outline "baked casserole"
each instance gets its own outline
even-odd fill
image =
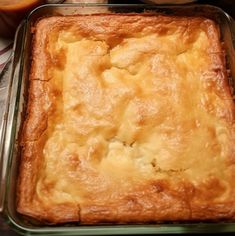
[[[113,223],[130,223],[186,221],[206,221],[233,220],[235,216],[235,107],[228,82],[224,54],[217,24],[211,20],[201,17],[166,16],[151,14],[99,14],[95,15],[60,16],[42,18],[32,29],[34,35],[27,109],[21,137],[21,160],[18,187],[17,209],[19,213],[38,219],[46,223],[55,223],[78,222],[82,224]]]

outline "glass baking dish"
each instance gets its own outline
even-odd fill
[[[179,15],[202,16],[215,20],[219,25],[221,32],[221,39],[224,43],[224,47],[226,54],[227,67],[229,72],[229,81],[232,93],[234,98],[235,78],[235,29],[233,21],[228,15],[219,8],[207,5],[167,6],[143,5],[116,5],[73,4],[64,4],[62,5],[47,5],[39,7],[32,12],[21,26],[18,31],[15,42],[13,61],[11,67],[11,77],[9,81],[5,113],[7,118],[3,129],[2,138],[1,167],[0,165],[1,175],[1,182],[0,191],[2,196],[0,199],[0,207],[4,212],[7,221],[11,226],[15,230],[21,234],[30,235],[102,235],[143,234],[184,233],[190,233],[235,232],[235,222],[230,222],[208,223],[204,222],[188,223],[167,223],[136,225],[105,225],[83,226],[76,224],[67,224],[52,226],[48,226],[40,225],[38,222],[27,219],[16,212],[15,202],[16,196],[16,191],[17,173],[19,161],[18,134],[20,129],[21,123],[24,118],[24,108],[27,101],[27,94],[30,59],[32,34],[30,28],[38,18],[51,15],[62,15],[85,14],[114,12],[119,13],[152,11],[158,13],[170,15]]]

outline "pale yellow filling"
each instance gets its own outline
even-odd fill
[[[69,201],[82,203],[92,193],[101,194],[107,192],[112,192],[114,198],[119,194],[150,180],[161,179],[189,181],[196,186],[211,176],[217,176],[222,183],[227,174],[217,171],[218,165],[222,170],[230,151],[227,144],[230,139],[230,132],[228,124],[219,115],[225,101],[220,98],[208,81],[204,72],[210,68],[212,62],[206,49],[210,46],[206,33],[199,29],[197,38],[191,43],[186,44],[182,42],[181,35],[176,33],[159,37],[156,33],[134,38],[127,38],[121,43],[112,48],[104,41],[76,36],[69,36],[67,32],[61,32],[53,50],[58,51],[62,49],[66,52],[66,63],[63,71],[53,70],[55,81],[51,81],[61,92],[61,97],[58,97],[56,109],[57,119],[49,120],[49,127],[53,125],[44,148],[44,166],[37,184],[37,195],[47,201],[61,203]],[[49,185],[54,187],[45,189]]]

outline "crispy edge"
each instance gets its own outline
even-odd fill
[[[49,60],[48,56],[46,54],[47,34],[53,26],[56,19],[53,19],[48,22],[44,18],[36,24],[36,30],[33,39],[32,64],[29,78],[30,82],[27,108],[26,115],[26,119],[24,122],[21,137],[21,161],[19,169],[18,185],[17,190],[17,211],[22,214],[35,218],[44,222],[57,223],[79,221],[79,206],[71,203],[63,204],[57,204],[53,206],[49,206],[42,202],[37,198],[36,193],[37,182],[40,172],[40,168],[43,163],[43,147],[45,144],[47,134],[46,134],[48,119],[48,113],[51,109],[51,105],[49,95],[50,92],[47,85],[47,71],[46,71]]]

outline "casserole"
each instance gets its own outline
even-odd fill
[[[130,225],[122,226],[93,226],[89,227],[85,226],[79,226],[75,227],[72,225],[68,227],[64,226],[48,227],[42,226],[38,229],[37,222],[32,223],[26,219],[24,219],[15,212],[14,203],[14,197],[8,198],[10,196],[14,196],[15,189],[14,174],[16,174],[17,166],[17,146],[16,144],[14,153],[11,145],[15,144],[14,140],[17,136],[18,131],[21,123],[21,114],[23,106],[25,100],[23,96],[27,87],[28,68],[30,52],[24,54],[21,64],[22,76],[16,77],[18,76],[13,77],[13,81],[17,81],[18,85],[16,91],[11,90],[10,104],[6,129],[4,152],[5,157],[9,155],[9,150],[13,154],[9,161],[9,174],[7,194],[5,205],[5,208],[9,218],[13,224],[18,224],[18,228],[22,230],[26,230],[31,233],[36,232],[44,233],[48,232],[57,234],[67,232],[68,234],[85,233],[92,234],[94,230],[103,234],[107,234],[114,233],[118,234],[125,233],[132,233],[137,234],[136,230],[140,233],[184,232],[185,230],[190,229],[194,232],[197,230],[205,230],[205,228],[213,229],[218,232],[220,229],[227,231],[232,230],[233,226],[233,223],[223,223],[217,224],[213,223],[209,224],[204,223],[198,224],[176,224],[163,224],[139,226]],[[184,7],[184,14],[189,15],[193,13],[195,15],[204,15],[215,20],[219,23],[228,58],[228,68],[230,68],[232,76],[234,72],[232,53],[234,53],[228,17],[216,8],[207,6],[208,7],[201,8],[201,6]],[[31,41],[29,27],[33,21],[50,10],[52,15],[62,13],[61,9],[68,14],[69,9],[76,13],[82,8],[78,7],[67,5],[68,6],[54,7],[46,7],[38,8],[28,19],[26,26],[26,31],[24,43],[24,48],[28,48]],[[172,7],[164,7],[134,6],[130,7],[126,6],[121,8],[115,5],[114,7],[109,6],[112,11],[130,11],[128,12],[147,10],[149,9],[163,13],[176,15],[181,14],[182,8]],[[100,6],[99,12],[106,11],[106,6]],[[92,5],[88,5],[87,9],[95,11]],[[16,110],[11,110],[15,105],[17,100]],[[230,79],[231,87],[232,85],[232,79]],[[12,141],[8,147],[10,139]],[[11,131],[10,129],[12,125],[13,129]],[[16,96],[16,101],[14,101]]]
[[[233,163],[235,159],[233,151],[235,115],[235,109],[227,82],[224,55],[216,25],[211,20],[197,17],[166,16],[151,14],[110,14],[46,17],[39,20],[33,27],[34,33],[31,68],[30,72],[27,111],[21,137],[21,161],[19,178],[17,209],[21,213],[50,223],[77,222],[81,224],[146,222],[169,221],[222,220],[235,218],[235,185]]]

